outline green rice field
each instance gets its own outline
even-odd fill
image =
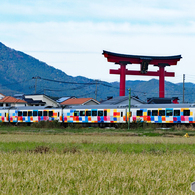
[[[191,190],[191,183],[195,181],[195,137],[191,136],[187,138],[177,135],[172,137],[152,136],[134,136],[127,134],[114,132],[76,133],[56,133],[52,134],[23,131],[7,132],[0,130],[0,194],[194,194]]]

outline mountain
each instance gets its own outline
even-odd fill
[[[67,74],[60,70],[48,65],[47,64],[36,59],[31,56],[24,53],[20,51],[17,51],[6,46],[0,42],[0,93],[7,95],[13,95],[16,93],[35,94],[35,86],[36,88],[36,93],[42,94],[44,93],[47,95],[54,97],[68,96],[85,97],[89,97],[96,98],[96,88],[97,90],[97,100],[106,99],[109,95],[114,97],[119,96],[119,82],[114,82],[110,83],[86,78],[81,76],[73,77]],[[145,100],[150,97],[158,97],[159,83],[157,79],[152,79],[148,81],[139,81],[141,80],[133,81],[126,81],[126,89],[131,88],[132,94],[133,95],[140,97],[140,99]],[[166,97],[179,97],[180,101],[184,100],[183,99],[183,83],[174,84],[170,82],[165,82],[165,93]],[[195,94],[192,92],[195,91],[195,84],[191,83],[185,83],[185,101],[190,102],[195,102]],[[128,90],[125,94],[128,95]],[[38,79],[34,78],[38,77]]]

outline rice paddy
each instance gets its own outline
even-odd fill
[[[191,188],[191,184],[195,179],[195,137],[186,138],[181,136],[173,137],[168,137],[126,136],[119,134],[84,134],[65,134],[55,135],[51,134],[21,133],[0,134],[0,194],[175,194],[192,194]]]

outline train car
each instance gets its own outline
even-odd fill
[[[51,121],[56,120],[60,122],[62,122],[62,108],[54,108],[41,106],[39,107],[18,107],[9,109],[9,122],[28,123],[43,121]]]
[[[63,122],[68,124],[69,123],[82,123],[83,125],[86,124],[99,124],[99,126],[106,126],[106,124],[126,123],[126,109],[115,106],[108,106],[102,105],[104,106],[98,105],[89,106],[73,106],[68,108],[64,108],[63,111]]]
[[[0,107],[0,122],[9,122],[9,111],[10,107]]]
[[[130,121],[143,121],[147,123],[195,123],[195,105],[193,104],[145,104],[141,105],[135,105],[131,110],[131,117]]]
[[[126,106],[97,105],[81,106],[70,106],[65,108],[43,107],[0,107],[0,122],[23,123],[30,123],[42,121],[53,121],[55,120],[62,123],[66,125],[71,123],[76,124],[81,124],[84,126],[92,126],[95,124],[101,127],[111,126],[115,126],[118,124],[127,123],[130,117],[130,122],[134,122],[159,123],[168,123],[172,124],[179,123],[184,123],[188,124],[191,123],[195,123],[195,104],[142,104],[138,105],[132,105],[130,109],[130,115],[128,105]]]

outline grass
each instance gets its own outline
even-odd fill
[[[139,127],[137,124],[137,128],[132,127],[129,131],[127,128],[122,129],[118,128],[119,129],[111,128],[96,128],[92,127],[88,128],[82,128],[78,125],[74,128],[65,128],[58,123],[57,124],[53,123],[45,122],[40,124],[36,123],[31,126],[27,126],[26,124],[21,124],[18,126],[14,126],[2,123],[0,123],[0,134],[49,134],[53,135],[64,134],[87,134],[91,135],[96,134],[113,135],[132,136],[150,136],[148,137],[155,136],[161,137],[164,136],[182,136],[186,134],[187,133],[191,136],[195,136],[195,128],[191,125],[186,126],[182,125],[177,125],[173,127],[169,128],[163,128],[157,124],[144,124],[143,127]]]
[[[162,154],[167,153],[181,153],[185,154],[189,153],[191,154],[195,154],[195,144],[174,144],[168,143],[170,144],[158,143],[154,144],[150,143],[122,143],[124,144],[118,143],[94,143],[86,142],[86,141],[82,143],[61,143],[29,142],[0,142],[0,151],[3,152],[31,152],[35,151],[40,147],[44,148],[43,149],[47,148],[47,152],[53,153],[53,152],[61,154],[65,151],[67,152],[71,151],[80,152],[85,152],[90,153],[88,152],[119,153],[125,153],[129,154],[134,153],[140,154],[141,153]]]

